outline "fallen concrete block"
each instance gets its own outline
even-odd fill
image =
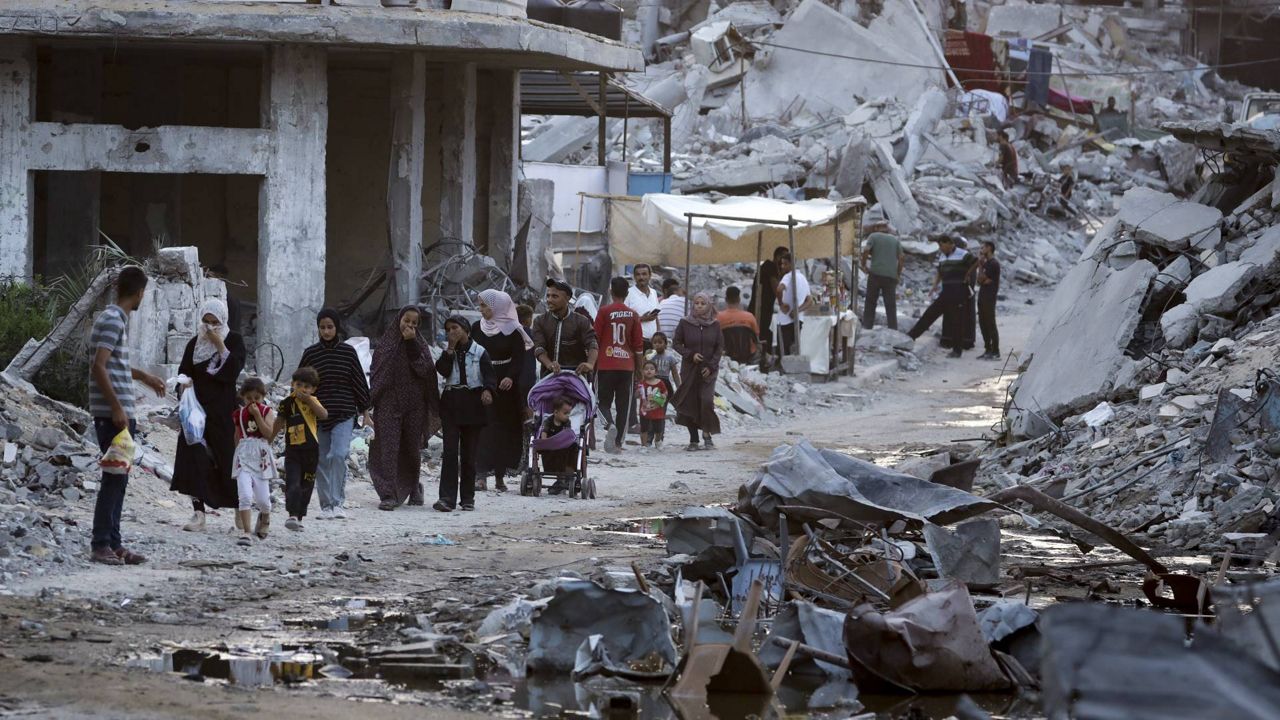
[[[1051,4],[1007,4],[990,7],[985,30],[987,35],[1026,38],[1033,38],[1049,32],[1062,25],[1062,11],[1059,6]]]
[[[1175,405],[1171,404],[1164,404],[1158,409],[1158,417],[1170,418],[1179,416],[1182,412],[1182,409]]]
[[[914,340],[908,335],[900,331],[890,329],[886,327],[875,327],[875,328],[859,330],[855,347],[860,350],[866,351],[891,352],[895,350],[910,351],[914,349]]]
[[[869,142],[871,152],[868,163],[868,176],[883,211],[891,221],[896,231],[902,235],[912,235],[920,230],[920,209],[914,197],[901,167],[897,164],[887,143],[881,140]]]
[[[1139,398],[1144,401],[1153,399],[1160,396],[1164,393],[1167,384],[1163,382],[1143,387],[1139,392]]]
[[[892,72],[815,72],[812,54],[773,47],[767,49],[767,62],[761,62],[759,58],[742,83],[742,87],[727,99],[722,110],[737,122],[741,104],[738,93],[744,91],[748,102],[748,112],[752,119],[777,119],[787,115],[816,118],[848,113],[856,107],[860,98],[893,97],[904,103],[913,103],[928,87],[941,85],[944,76],[940,70],[896,66]],[[787,19],[785,25],[772,36],[771,44],[918,65],[928,52],[927,48],[902,47],[901,37],[878,34],[846,17],[819,0],[803,0]]]
[[[1207,403],[1212,399],[1207,395],[1182,395],[1172,399],[1171,403],[1182,410],[1194,410]]]
[[[1255,242],[1252,246],[1245,250],[1239,257],[1240,262],[1256,265],[1260,267],[1264,273],[1270,274],[1280,270],[1280,225],[1274,225],[1266,230]]]
[[[1195,342],[1198,331],[1200,314],[1194,306],[1189,303],[1185,303],[1174,307],[1162,315],[1160,319],[1161,330],[1168,346],[1177,349],[1186,348]]]
[[[1124,354],[1139,323],[1144,298],[1158,270],[1148,260],[1140,260],[1121,270],[1110,268],[1098,260],[1099,250],[1114,237],[1115,222],[1099,232],[1078,263],[1063,277],[1040,319],[1028,348],[1031,358],[1026,370],[1018,380],[1014,392],[1015,406],[1021,409],[1013,414],[1015,434],[1030,431],[1029,416],[1038,413],[1052,418],[1082,409],[1101,400],[1127,378],[1132,379],[1133,361]]]
[[[1253,281],[1261,274],[1262,268],[1252,264],[1236,261],[1214,267],[1192,280],[1185,290],[1186,302],[1202,313],[1226,313],[1236,310],[1246,299],[1247,291]]]
[[[1216,246],[1220,237],[1219,227],[1222,217],[1221,211],[1211,207],[1179,199],[1175,196],[1140,186],[1135,186],[1125,193],[1119,203],[1119,211],[1117,216],[1122,224],[1132,229],[1136,240],[1175,250],[1191,248],[1211,248]]]

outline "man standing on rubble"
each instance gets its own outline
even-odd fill
[[[913,340],[917,339],[927,331],[940,316],[943,320],[941,347],[952,349],[949,357],[958,359],[962,355],[966,305],[969,301],[969,289],[966,278],[974,263],[974,258],[965,250],[957,247],[955,236],[944,234],[935,238],[940,250],[938,267],[931,293],[937,292],[936,297],[908,333]]]
[[[1003,185],[1006,189],[1011,188],[1016,184],[1019,170],[1017,153],[1009,138],[1003,131],[998,131],[999,164],[1001,169]]]
[[[900,241],[892,232],[888,222],[878,218],[868,226],[869,233],[861,258],[861,268],[867,276],[866,295],[863,317],[863,325],[867,330],[874,327],[878,298],[883,297],[887,328],[897,331],[896,291],[904,263],[904,252]]]
[[[121,431],[128,430],[130,436],[135,436],[137,431],[134,415],[134,380],[141,382],[161,396],[165,394],[165,384],[159,377],[131,367],[127,336],[128,315],[141,305],[148,281],[145,272],[140,267],[131,266],[121,269],[116,281],[116,303],[106,307],[95,320],[90,337],[91,357],[89,391],[89,405],[100,450],[105,453]],[[128,469],[122,474],[103,472],[95,504],[91,540],[91,561],[109,565],[134,565],[144,563],[146,558],[123,547],[120,529],[122,509],[128,482]]]
[[[564,369],[575,370],[579,375],[588,376],[597,362],[598,346],[591,319],[570,309],[569,304],[573,295],[571,286],[562,280],[548,279],[546,297],[547,312],[537,317],[533,324],[534,356],[543,367],[543,375],[556,373]]]

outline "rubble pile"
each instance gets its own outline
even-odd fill
[[[1184,57],[1169,39],[1187,22],[1183,12],[1014,3],[976,6],[963,18],[942,3],[893,0],[868,5],[804,0],[783,8],[749,0],[713,7],[704,19],[691,10],[662,16],[663,32],[646,72],[621,79],[642,94],[672,110],[673,187],[683,193],[763,194],[783,199],[866,196],[875,202],[868,214],[888,218],[911,256],[900,284],[899,318],[915,317],[930,300],[934,233],[958,233],[974,248],[982,240],[994,240],[1004,272],[1005,296],[1030,287],[1052,285],[1065,274],[1091,234],[1119,209],[1120,196],[1133,187],[1183,197],[1198,184],[1203,164],[1195,145],[1160,129],[1161,123],[1223,117],[1249,88],[1220,78]],[[587,119],[531,118],[525,134],[526,160],[596,163],[594,124]],[[661,129],[644,121],[613,122],[607,134],[611,153],[627,158],[633,169],[658,170],[662,159]],[[955,46],[978,38],[994,49],[998,77],[963,67]],[[1011,185],[1002,178],[1000,139],[1008,137],[1020,171]],[[1022,74],[1034,57],[1050,61],[1042,79]],[[628,37],[642,38],[638,21],[628,21]],[[942,44],[922,27],[946,28]],[[964,78],[964,91],[948,78],[951,71]]]
[[[1165,125],[1177,136],[1211,150],[1229,149],[1230,162],[1188,201],[1141,186],[1125,192],[1116,215],[1100,230],[1055,291],[1023,356],[1023,372],[1011,389],[1006,427],[1013,439],[1030,438],[991,453],[991,481],[998,485],[1027,484],[1043,488],[1121,528],[1184,548],[1220,548],[1225,544],[1252,544],[1277,529],[1276,490],[1280,472],[1275,362],[1280,333],[1280,198],[1274,172],[1280,156],[1280,134],[1218,123]]]
[[[0,434],[4,438],[0,445],[0,588],[18,578],[43,573],[50,564],[88,564],[84,549],[86,530],[72,514],[72,509],[86,497],[92,498],[97,489],[99,451],[83,440],[83,433],[92,429],[92,422],[87,413],[41,396],[29,385],[0,375]]]

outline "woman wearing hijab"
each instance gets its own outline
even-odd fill
[[[375,434],[370,447],[369,468],[372,482],[380,499],[379,509],[391,511],[407,501],[411,505],[424,505],[423,489],[419,481],[421,466],[421,451],[439,426],[439,395],[436,368],[427,344],[418,331],[422,315],[418,306],[405,306],[374,348],[372,364],[371,402],[376,420]]]
[[[229,330],[227,305],[221,300],[210,297],[199,310],[197,335],[187,344],[178,372],[191,378],[193,383],[182,392],[193,392],[206,414],[204,445],[188,445],[182,433],[178,434],[173,476],[170,489],[191,497],[194,515],[182,529],[195,532],[204,529],[207,508],[238,508],[238,491],[232,472],[235,443],[232,414],[238,407],[236,382],[245,362],[246,351],[241,335]]]
[[[677,424],[688,427],[691,441],[686,450],[699,451],[698,432],[702,431],[703,449],[711,450],[714,446],[711,435],[721,432],[714,402],[716,381],[724,346],[721,329],[716,317],[713,297],[708,292],[698,292],[693,299],[689,315],[681,319],[674,334],[673,347],[682,359],[680,373],[681,383],[673,397],[672,403],[677,411]]]
[[[354,348],[343,341],[340,315],[333,309],[325,308],[317,314],[318,341],[303,352],[299,367],[312,367],[318,372],[320,381],[315,397],[328,412],[327,419],[318,422],[317,436],[319,457],[316,478],[316,488],[321,508],[318,519],[341,519],[347,517],[344,506],[348,456],[357,416],[364,414],[365,425],[370,425],[368,414],[370,395],[364,369]]]
[[[478,459],[476,489],[485,490],[484,474],[493,470],[496,491],[506,492],[505,477],[509,471],[519,467],[523,445],[524,410],[527,405],[521,383],[526,354],[532,350],[533,343],[519,321],[515,303],[507,293],[490,288],[479,293],[481,318],[472,325],[470,335],[472,340],[485,349],[496,375],[497,384],[494,402],[489,408],[489,421],[480,432],[479,443],[485,450]]]

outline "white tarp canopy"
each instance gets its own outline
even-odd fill
[[[792,202],[756,197],[730,197],[714,202],[705,198],[664,194],[646,194],[639,202],[626,198],[613,198],[609,204],[609,228],[610,254],[615,264],[622,265],[640,262],[684,266],[686,258],[687,213],[745,218],[751,220],[725,220],[696,217],[692,219],[692,264],[754,263],[760,251],[767,259],[775,247],[787,247],[789,241],[786,223],[789,216],[797,221],[794,236],[796,255],[801,259],[833,256],[836,252],[836,229],[839,225],[840,255],[851,256],[858,245],[858,223],[865,200],[861,197],[835,202],[824,200]],[[757,222],[761,220],[777,222],[782,225]]]

